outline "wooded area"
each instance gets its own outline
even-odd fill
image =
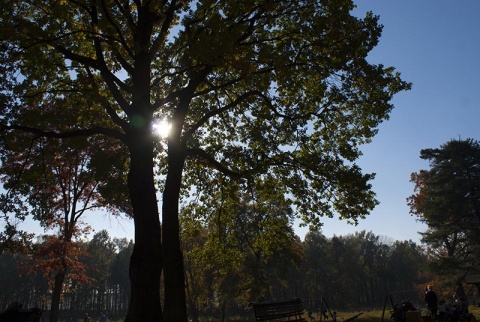
[[[422,245],[409,241],[396,241],[364,231],[351,235],[328,238],[319,231],[310,231],[302,242],[292,228],[294,217],[290,207],[280,201],[270,204],[261,191],[247,193],[238,191],[234,184],[210,195],[212,204],[186,203],[180,214],[182,250],[184,255],[188,314],[194,322],[204,317],[225,318],[235,316],[251,316],[250,302],[300,297],[308,310],[319,312],[323,299],[327,299],[331,307],[338,310],[350,310],[382,307],[387,294],[402,294],[396,299],[414,298],[421,299],[426,283],[435,283],[440,298],[450,299],[452,294],[469,299],[478,292],[477,284],[465,284],[468,275],[476,272],[478,267],[478,211],[476,195],[480,170],[480,145],[477,140],[450,140],[438,149],[421,150],[421,157],[431,160],[431,169],[411,174],[416,186],[414,193],[408,200],[412,213],[428,224],[429,230],[422,234]],[[87,241],[79,234],[72,235],[72,239],[66,239],[59,235],[42,235],[33,240],[30,234],[15,235],[0,242],[0,290],[0,305],[5,306],[13,300],[21,302],[27,307],[37,306],[46,310],[50,315],[59,273],[65,267],[62,286],[59,292],[57,319],[78,318],[87,311],[92,317],[103,312],[116,319],[123,319],[130,303],[129,261],[135,244],[124,239],[111,239],[107,231],[100,231]],[[445,205],[463,205],[454,211],[445,211],[444,198],[450,200]],[[202,213],[203,220],[195,220],[198,212]]]
[[[249,251],[237,262],[217,257],[213,249],[206,244],[207,238],[196,238],[196,244],[185,241],[188,310],[193,320],[206,316],[223,317],[242,316],[253,317],[247,303],[261,299],[281,299],[301,297],[308,309],[319,310],[322,297],[326,298],[333,309],[352,310],[358,308],[381,307],[387,293],[392,290],[422,290],[421,285],[429,278],[421,274],[427,259],[421,247],[410,241],[392,241],[368,232],[362,232],[352,235],[327,238],[318,232],[308,234],[303,242],[293,234],[287,247],[277,246],[268,253]],[[60,307],[60,319],[79,318],[87,311],[92,317],[104,312],[112,319],[124,319],[128,305],[129,297],[128,265],[133,245],[125,240],[111,240],[106,231],[100,231],[91,240],[77,245],[87,252],[80,260],[86,267],[85,276],[80,283],[75,275],[68,276]],[[15,300],[20,302],[26,307],[37,306],[49,310],[51,275],[45,276],[40,273],[32,275],[24,273],[38,260],[28,255],[4,252],[0,257],[0,287],[1,291],[0,308]],[[214,263],[212,257],[218,259]]]

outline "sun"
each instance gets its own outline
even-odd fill
[[[170,132],[171,126],[172,125],[165,120],[158,120],[152,124],[152,129],[153,133],[161,138],[167,138]]]

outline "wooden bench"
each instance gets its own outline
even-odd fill
[[[255,317],[255,321],[307,321],[302,316],[304,313],[304,308],[301,299],[296,298],[290,300],[269,302],[251,303],[254,309]]]

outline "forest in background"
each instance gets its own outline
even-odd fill
[[[434,284],[439,297],[448,301],[455,295],[469,299],[471,304],[478,303],[478,287],[465,283],[466,276],[478,274],[478,211],[477,200],[480,145],[477,140],[450,140],[438,149],[421,150],[421,157],[430,161],[431,169],[412,174],[411,181],[416,184],[414,194],[407,200],[412,214],[428,225],[428,230],[423,232],[420,245],[412,241],[397,241],[365,231],[349,235],[328,238],[319,230],[311,230],[302,241],[293,230],[294,213],[292,207],[279,199],[271,202],[265,191],[252,190],[244,193],[235,185],[212,190],[210,203],[185,202],[180,213],[181,243],[184,265],[185,287],[188,315],[195,322],[208,317],[225,320],[232,317],[251,317],[250,302],[302,298],[307,310],[319,313],[322,300],[326,299],[332,309],[342,311],[377,309],[385,306],[388,295],[396,294],[389,302],[398,302],[408,299],[420,306],[424,305],[422,296],[427,284]],[[77,319],[85,313],[96,316],[103,312],[112,319],[121,320],[127,313],[131,301],[130,264],[135,244],[125,239],[112,239],[106,230],[98,232],[90,240],[86,239],[90,227],[73,222],[68,239],[61,229],[57,234],[37,236],[8,225],[4,229],[15,234],[3,235],[0,245],[0,305],[5,308],[11,301],[18,301],[26,307],[40,307],[50,314],[53,301],[58,301],[58,310],[54,318],[60,320]],[[63,228],[68,221],[61,217],[56,223]],[[162,290],[165,279],[163,275],[158,287]]]
[[[386,294],[395,291],[417,291],[422,294],[425,283],[432,281],[424,268],[428,259],[423,247],[411,241],[392,241],[385,237],[363,231],[350,235],[327,238],[320,232],[309,232],[303,242],[290,229],[290,241],[286,244],[278,244],[266,251],[249,247],[259,241],[252,238],[222,251],[213,245],[206,230],[199,235],[188,235],[184,230],[183,246],[185,253],[187,284],[187,294],[189,314],[194,320],[209,316],[223,317],[242,316],[251,316],[248,306],[249,302],[265,299],[283,299],[301,297],[309,310],[318,311],[322,298],[327,299],[331,309],[346,310],[383,307]],[[125,239],[111,239],[107,231],[100,231],[89,241],[74,243],[83,252],[73,270],[77,274],[70,274],[64,290],[60,308],[60,319],[78,318],[87,312],[93,317],[105,312],[110,319],[123,318],[127,310],[130,292],[128,274],[129,259],[133,248],[133,242]],[[0,307],[6,307],[12,300],[17,300],[26,307],[38,306],[45,309],[49,307],[52,277],[41,273],[29,274],[34,266],[53,259],[39,251],[48,240],[40,238],[31,246],[30,256],[25,252],[3,252],[0,257],[0,290]],[[233,256],[236,250],[244,253],[244,257]]]

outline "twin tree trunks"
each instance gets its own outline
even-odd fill
[[[146,132],[144,136],[138,139],[130,146],[131,166],[128,183],[133,206],[135,229],[135,243],[130,264],[130,278],[132,286],[131,303],[127,314],[126,321],[160,321],[162,317],[166,321],[187,321],[185,292],[179,286],[184,286],[183,259],[180,247],[178,213],[178,203],[184,158],[184,154],[172,142],[173,138],[169,139],[169,146],[173,145],[168,159],[169,169],[163,194],[162,225],[160,230],[157,201],[155,190],[153,168],[153,146],[150,133]],[[165,310],[161,312],[160,283],[160,274],[163,270],[165,293]],[[145,306],[151,310],[144,310]],[[169,258],[165,262],[163,258]]]

